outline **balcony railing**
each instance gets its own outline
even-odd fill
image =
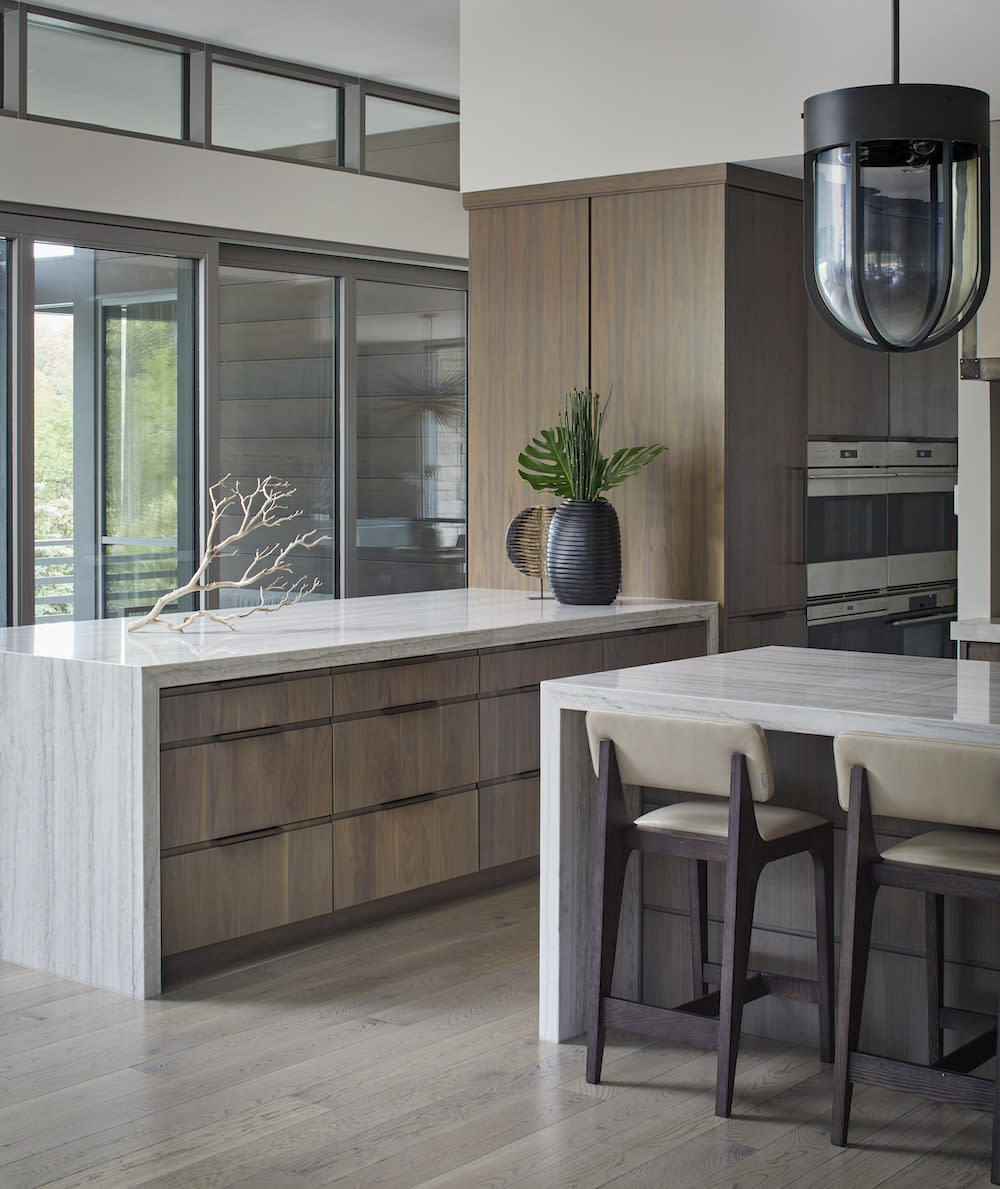
[[[99,596],[96,592],[87,597],[94,604],[86,607],[78,606],[80,584],[77,579],[73,539],[36,539],[34,561],[35,621],[54,622],[71,620],[75,618],[116,617],[145,612],[163,593],[178,585],[178,555],[176,541],[166,538],[139,538],[105,537],[101,539],[102,567]]]

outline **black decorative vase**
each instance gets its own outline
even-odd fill
[[[568,499],[556,509],[549,530],[546,553],[546,565],[550,587],[558,601],[565,604],[586,605],[604,605],[613,603],[621,587],[621,548],[618,518],[612,505],[604,500],[593,501]]]

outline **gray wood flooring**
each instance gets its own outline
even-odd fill
[[[803,1187],[917,1189],[988,1185],[989,1118],[870,1087],[857,1090],[850,1149],[834,1150],[828,1140],[830,1071],[810,1052],[744,1036],[732,1120],[713,1116],[714,1055],[662,1044],[610,1043],[602,1087],[585,1084],[583,1046],[543,1044],[536,1037],[537,885],[528,883],[357,930],[286,955],[175,989],[158,1001],[143,1003],[0,963],[0,1188],[145,1187],[152,1189],[319,1189],[326,1186],[443,1189],[588,1187],[696,1189]]]

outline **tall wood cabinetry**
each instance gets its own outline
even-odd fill
[[[624,595],[712,599],[722,604],[721,639],[805,643],[804,487],[806,428],[805,293],[801,278],[801,201],[795,180],[728,165],[560,184],[465,196],[470,213],[469,447],[470,485],[470,586],[526,586],[503,556],[504,526],[519,509],[538,498],[517,476],[516,454],[538,429],[554,422],[564,392],[586,383],[611,397],[605,429],[606,447],[662,441],[669,451],[609,496],[622,520]]]
[[[957,439],[958,409],[958,338],[953,338],[940,346],[919,352],[888,355],[853,344],[829,328],[810,305],[807,314],[808,354],[808,436],[871,439]]]

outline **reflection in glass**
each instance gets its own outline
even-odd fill
[[[178,50],[30,13],[27,24],[27,111],[34,115],[113,128],[154,136],[178,139],[185,137],[184,115],[185,55]]]
[[[294,576],[321,580],[315,597],[337,595],[336,503],[337,481],[335,426],[337,359],[337,282],[334,278],[223,265],[220,269],[220,377],[217,415],[219,454],[209,469],[212,482],[228,474],[251,489],[258,479],[269,475],[288,480],[296,490],[291,511],[302,509],[304,515],[292,523],[254,535],[237,546],[238,552],[225,560],[219,576],[229,580],[243,575],[256,547],[285,542],[295,533],[312,530],[334,539],[292,555]],[[220,595],[222,606],[246,605],[257,600],[256,591],[229,591]]]
[[[459,184],[459,117],[457,113],[370,96],[365,99],[365,171],[457,188]]]
[[[339,165],[341,89],[216,62],[212,69],[212,143],[217,146],[328,165]]]
[[[193,476],[195,264],[190,260],[37,244],[35,258],[34,375],[34,538],[36,619],[85,619],[138,613],[189,576],[194,566]]]
[[[466,582],[466,295],[463,291],[366,281],[357,282],[357,453],[356,594],[372,594],[463,587]]]

